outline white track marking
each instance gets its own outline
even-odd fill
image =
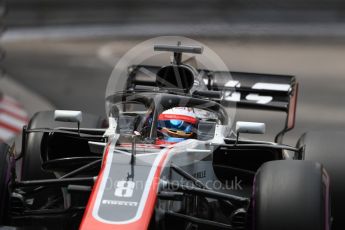
[[[8,112],[12,113],[21,117],[27,117],[28,115],[26,111],[22,109],[17,107],[18,106],[12,106],[6,103],[1,103],[1,100],[0,102],[0,110],[4,110]]]
[[[0,100],[0,141],[4,141],[6,142],[14,138],[20,134],[23,126],[27,124],[28,119],[28,115],[26,111],[22,108],[21,107],[20,103],[14,99],[8,96],[4,95]]]
[[[17,102],[15,99],[14,99],[6,95],[5,94],[2,98],[2,102],[9,103],[11,103],[17,106],[19,106],[18,100]]]
[[[13,131],[0,126],[0,140],[8,140],[14,137],[17,134]]]
[[[2,114],[4,113],[0,114],[0,121],[5,123],[17,129],[21,130],[22,128],[22,127],[27,123],[23,121],[6,114]]]

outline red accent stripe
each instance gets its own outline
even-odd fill
[[[290,100],[289,105],[288,115],[286,127],[289,130],[293,129],[295,125],[296,115],[297,102],[298,96],[298,88],[299,86],[297,82],[294,88],[294,91]]]
[[[169,142],[164,140],[158,139],[156,141],[156,145],[158,145],[169,146],[178,143],[176,142]]]
[[[115,225],[117,224],[108,224],[100,222],[93,217],[92,213],[101,182],[101,178],[103,177],[105,165],[106,160],[104,160],[101,170],[94,187],[90,196],[90,198],[87,206],[79,229],[82,230],[96,229],[109,230],[113,229],[120,230],[138,230],[147,229],[149,225],[154,209],[156,201],[158,188],[160,177],[162,167],[171,149],[170,147],[164,154],[158,165],[156,170],[145,206],[143,213],[140,219],[135,222],[127,224]],[[108,146],[105,153],[105,157],[107,158],[109,150],[109,146]]]
[[[13,99],[7,96],[4,96],[4,97],[0,99],[0,102],[6,104],[11,105],[15,107],[20,108],[22,109],[23,107],[16,101],[14,100],[16,99]]]
[[[99,222],[93,218],[92,214],[92,210],[94,206],[97,195],[101,182],[101,178],[103,178],[104,171],[108,156],[110,145],[111,144],[109,144],[106,149],[104,155],[104,159],[102,163],[101,169],[91,193],[90,196],[88,203],[86,207],[82,221],[79,229],[82,230],[93,229],[97,229],[97,225],[99,225]]]
[[[0,122],[0,126],[4,127],[4,128],[8,129],[17,133],[21,132],[21,129],[19,129],[8,124],[1,121]]]
[[[136,147],[141,148],[145,148],[156,149],[160,149],[161,147],[154,144],[137,144]],[[132,143],[123,143],[118,146],[123,147],[130,147],[130,148],[132,147]]]
[[[28,122],[28,118],[23,116],[21,116],[10,111],[4,109],[0,109],[0,113],[3,113],[11,116],[15,118],[24,122]]]
[[[180,120],[194,124],[196,124],[198,120],[196,118],[184,115],[172,114],[160,114],[158,118],[160,120]]]

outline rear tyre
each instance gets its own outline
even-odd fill
[[[54,174],[47,172],[42,169],[41,149],[41,145],[43,134],[34,132],[28,134],[26,140],[25,139],[26,150],[23,154],[22,170],[21,175],[22,180],[34,180],[55,178]],[[76,127],[76,124],[63,122],[58,122],[54,121],[54,111],[45,111],[36,113],[29,122],[28,129],[43,128],[69,127]],[[101,128],[103,120],[100,117],[87,114],[83,114],[83,122],[81,123],[81,127],[90,128]]]
[[[8,145],[4,143],[0,143],[0,206],[0,226],[4,224],[5,224],[7,207],[8,203],[9,194],[8,193],[8,183],[10,179],[10,168],[9,157],[8,153],[9,147]]]
[[[332,230],[341,230],[345,229],[345,223],[344,212],[345,200],[344,196],[345,192],[345,185],[344,181],[345,177],[345,132],[339,131],[324,131],[320,132],[314,131],[316,132],[309,132],[302,135],[298,142],[297,147],[303,148],[302,159],[320,162],[325,167],[329,175],[331,183],[330,184],[331,204],[333,221],[332,222]]]
[[[328,230],[330,224],[328,195],[327,191],[328,183],[326,172],[320,164],[306,161],[282,160],[284,161],[273,161],[265,163],[259,170],[255,177],[253,196],[253,229],[258,230],[304,230],[308,229],[319,230]]]

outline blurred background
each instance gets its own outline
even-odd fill
[[[1,25],[4,29],[2,33],[1,44],[4,53],[1,65],[4,70],[0,84],[0,91],[10,95],[22,103],[30,115],[37,111],[55,108],[79,110],[97,114],[104,114],[104,99],[106,84],[115,63],[123,54],[135,45],[147,39],[163,35],[172,35],[185,36],[200,41],[216,52],[224,61],[230,70],[252,72],[295,75],[300,83],[300,89],[296,128],[288,134],[285,143],[294,145],[301,134],[308,130],[333,129],[345,130],[345,2],[340,0],[178,0],[171,1],[161,0],[146,1],[141,0],[8,0],[1,4]],[[282,128],[284,116],[280,113],[239,111],[236,118],[240,120],[267,122],[268,135],[256,137],[269,140]]]

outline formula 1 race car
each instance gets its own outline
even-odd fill
[[[296,147],[283,145],[283,135],[294,127],[297,100],[298,84],[293,76],[231,72],[231,79],[227,78],[229,73],[207,69],[201,70],[181,62],[183,53],[202,53],[203,47],[175,45],[155,45],[155,50],[162,52],[173,52],[173,62],[165,66],[137,65],[129,66],[125,89],[109,95],[106,99],[108,107],[108,119],[73,111],[58,110],[37,113],[23,130],[22,150],[18,157],[13,148],[4,144],[0,144],[0,226],[11,226],[15,229],[143,229],[163,230],[176,229],[237,229],[274,230],[290,229],[297,230],[319,230],[344,229],[344,220],[342,216],[345,169],[345,132],[314,132],[303,134]],[[241,133],[265,133],[265,124],[237,121],[233,128],[226,108],[234,106],[238,108],[270,110],[283,112],[287,115],[284,129],[277,134],[274,143],[240,138]],[[154,74],[145,75],[145,69]]]

